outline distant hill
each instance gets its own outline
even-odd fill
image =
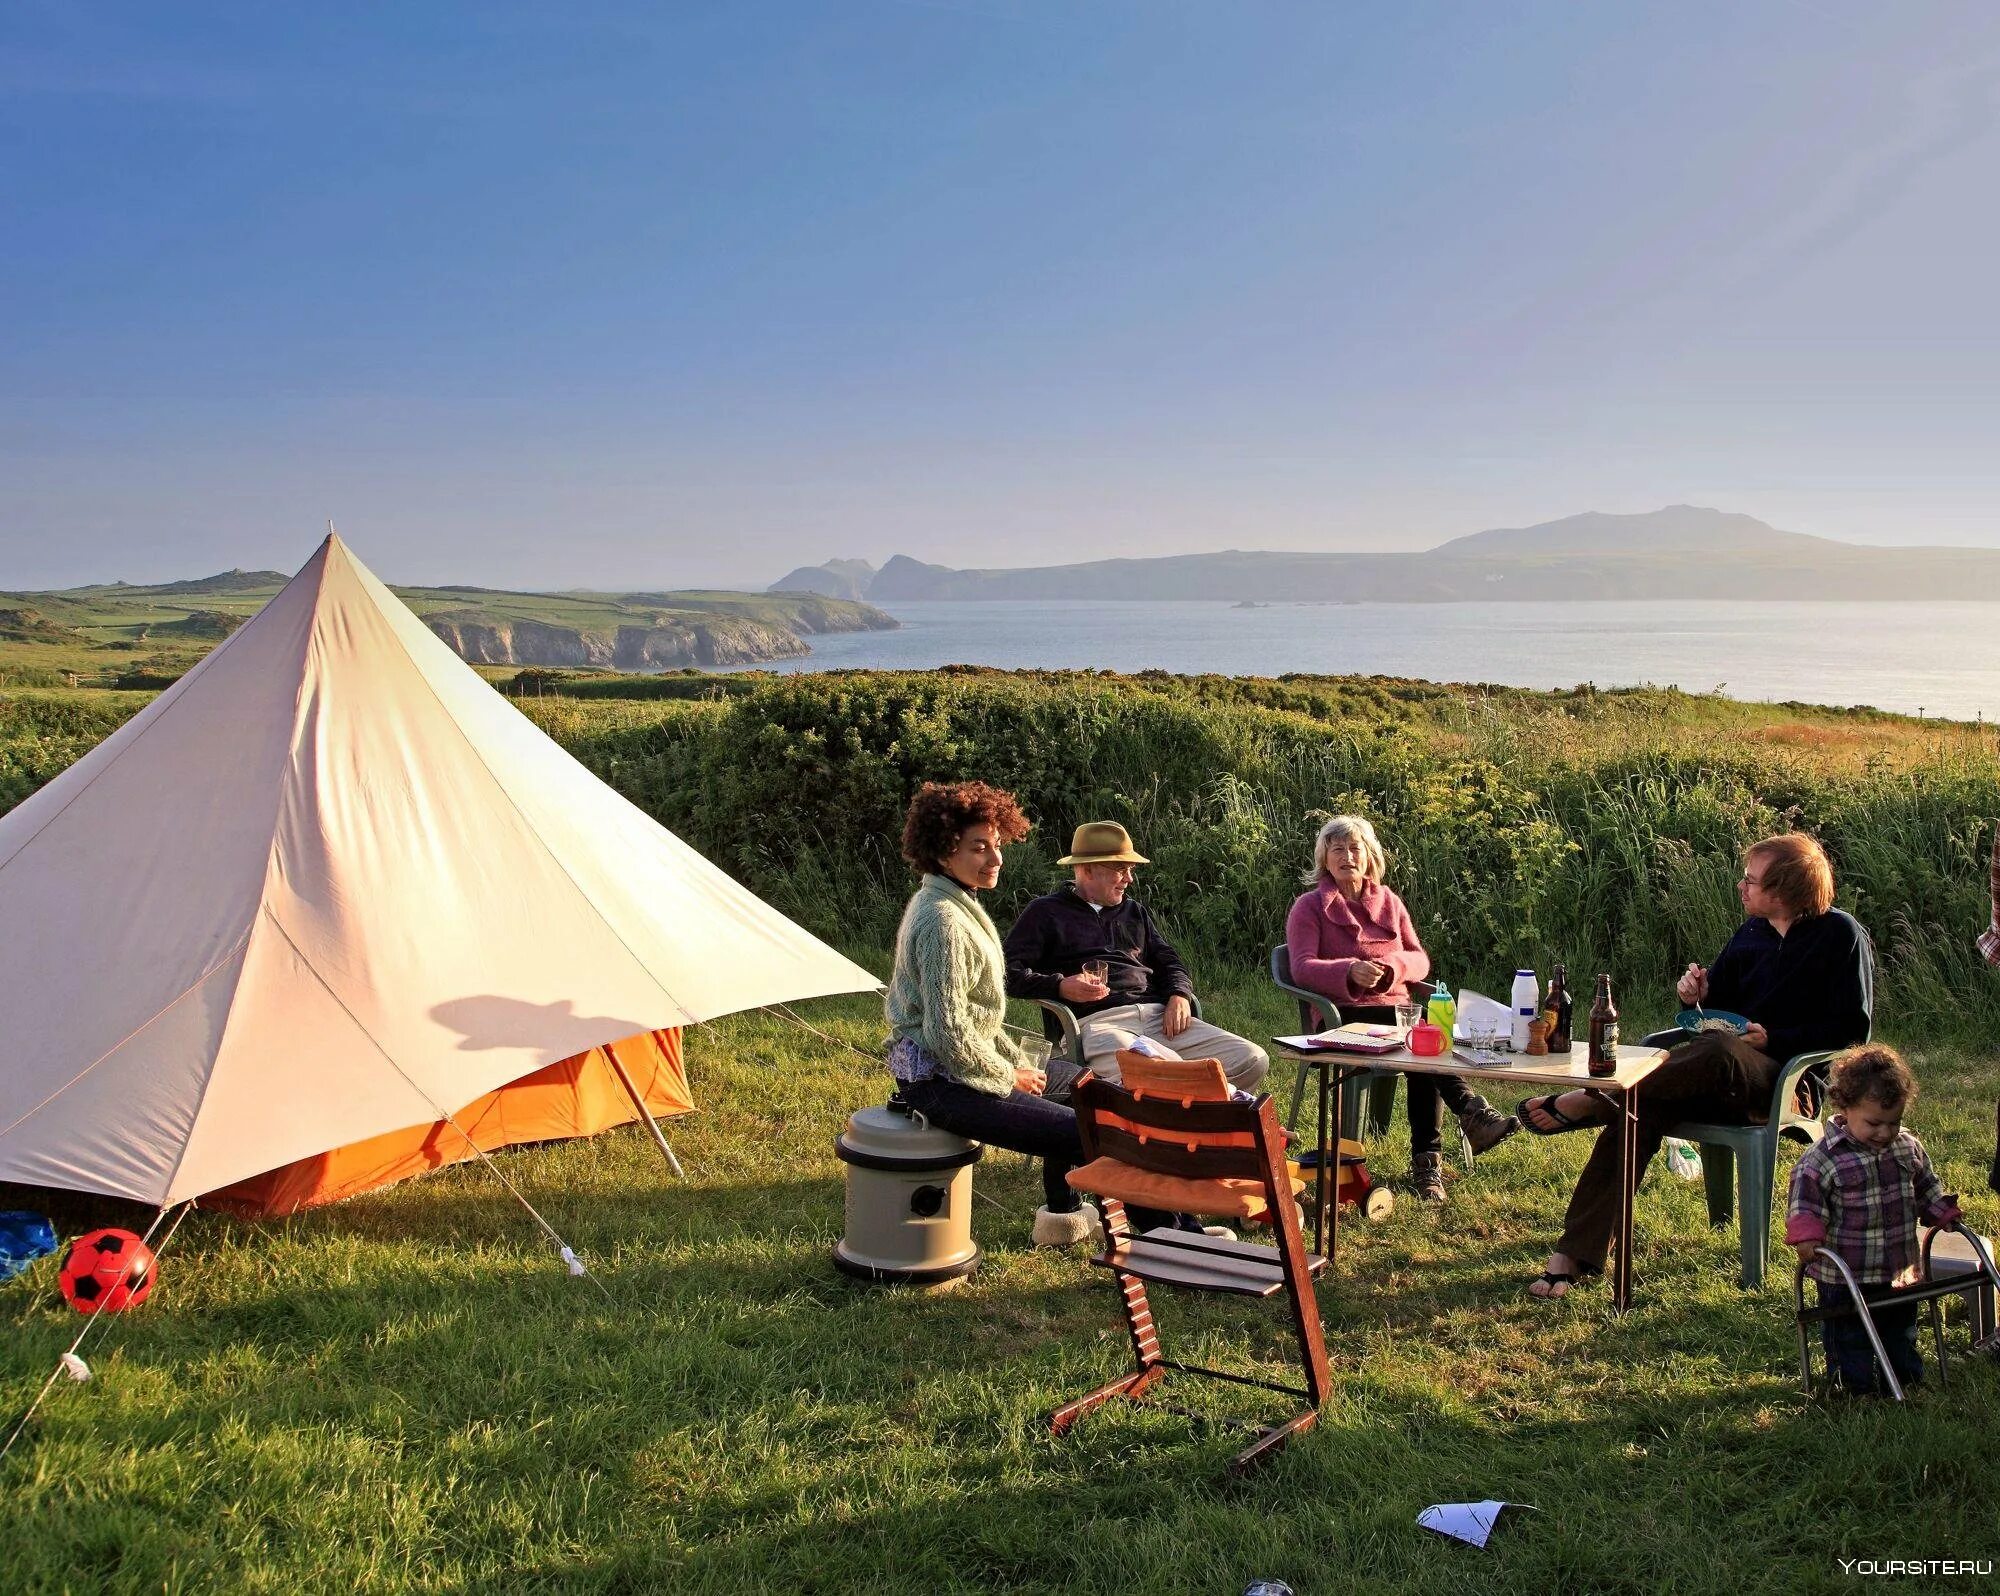
[[[872,602],[1072,598],[1084,594],[1123,599],[1258,602],[1597,600],[1628,599],[1872,600],[2000,599],[2000,549],[1869,547],[1780,530],[1748,515],[1676,504],[1641,514],[1586,513],[1528,527],[1494,529],[1457,538],[1421,553],[1239,551],[1019,568],[957,569],[896,555],[874,574],[860,595]]]
[[[770,586],[770,592],[810,592],[850,600],[863,600],[877,572],[868,561],[835,559],[818,566],[797,568]]]
[[[1836,551],[1855,547],[1804,534],[1781,531],[1749,515],[1687,505],[1673,505],[1657,511],[1633,514],[1584,513],[1528,527],[1494,529],[1457,538],[1428,551],[1433,555],[1469,555],[1483,558],[1530,557],[1561,554],[1584,556],[1658,553],[1664,551],[1734,555],[1769,552],[1808,559],[1816,551]]]

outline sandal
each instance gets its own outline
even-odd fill
[[[1537,1136],[1552,1136],[1575,1130],[1597,1128],[1606,1122],[1588,1118],[1575,1118],[1563,1112],[1558,1106],[1560,1098],[1566,1093],[1558,1091],[1524,1100],[1518,1107],[1517,1116],[1520,1126]],[[1551,1127],[1539,1124],[1533,1116],[1538,1112],[1555,1122]]]
[[[1585,1280],[1602,1277],[1602,1266],[1579,1262],[1575,1263],[1572,1270],[1562,1271],[1544,1269],[1535,1281],[1530,1282],[1528,1293],[1535,1301],[1561,1301],[1571,1289]],[[1536,1284],[1545,1288],[1539,1293],[1533,1290]],[[1562,1290],[1555,1290],[1558,1285]]]

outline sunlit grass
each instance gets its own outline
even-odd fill
[[[1261,1573],[1300,1589],[1797,1590],[1835,1583],[1839,1556],[1990,1555],[2000,1543],[1987,1459],[2000,1410],[2000,1370],[1966,1364],[1907,1406],[1809,1401],[1795,1386],[1784,1260],[1759,1294],[1735,1287],[1736,1236],[1707,1229],[1698,1186],[1656,1171],[1641,1199],[1636,1308],[1621,1320],[1597,1288],[1552,1311],[1521,1294],[1546,1247],[1583,1140],[1516,1137],[1460,1180],[1441,1213],[1405,1201],[1385,1225],[1347,1228],[1339,1280],[1322,1293],[1337,1386],[1323,1424],[1247,1486],[1225,1478],[1241,1420],[1272,1414],[1277,1398],[1198,1383],[1168,1394],[1187,1414],[1113,1405],[1054,1441],[1046,1410],[1116,1372],[1127,1353],[1108,1284],[1077,1257],[1026,1248],[1039,1183],[1025,1159],[992,1153],[975,1170],[981,1271],[955,1292],[880,1291],[848,1283],[829,1264],[841,1223],[842,1171],[831,1146],[848,1112],[883,1095],[878,1066],[765,1014],[708,1027],[689,1043],[699,1111],[669,1129],[692,1179],[677,1183],[636,1130],[504,1155],[507,1174],[585,1257],[610,1298],[571,1278],[489,1173],[468,1165],[327,1210],[262,1225],[198,1212],[174,1240],[153,1302],[109,1329],[90,1385],[61,1384],[4,1468],[9,1590],[1234,1591]],[[1989,1234],[1997,1206],[1979,1187],[2000,1063],[1991,1052],[1920,1051],[1918,1128]],[[0,1393],[18,1410],[74,1330],[47,1259],[6,1291]],[[1283,1374],[1277,1314],[1159,1294],[1169,1332],[1196,1359]],[[1415,1528],[1426,1503],[1494,1495],[1540,1506],[1480,1554]],[[1290,1018],[1268,986],[1207,981],[1210,1013],[1261,1036]],[[862,1054],[880,1043],[879,1007],[856,998],[810,1005],[811,1020]],[[139,1216],[107,1203],[60,1199],[62,1227]],[[1407,1162],[1401,1115],[1374,1160],[1391,1177]]]

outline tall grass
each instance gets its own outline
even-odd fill
[[[1140,890],[1199,958],[1255,970],[1278,938],[1321,818],[1348,809],[1374,818],[1392,851],[1391,872],[1440,968],[1456,982],[1490,987],[1521,963],[1612,973],[1639,1021],[1665,1014],[1669,973],[1716,953],[1738,918],[1733,883],[1744,844],[1792,826],[1818,834],[1835,861],[1841,900],[1877,939],[1881,1005],[1922,1035],[1990,1035],[2000,1028],[2000,989],[1983,978],[1971,937],[1986,919],[1984,852],[2000,802],[2000,756],[1971,727],[1927,735],[1892,717],[1750,706],[1671,693],[1531,695],[1378,683],[1366,694],[1327,685],[961,671],[776,679],[722,701],[623,704],[525,700],[523,708],[620,790],[823,934],[887,941],[909,883],[893,848],[905,803],[921,780],[980,777],[1018,792],[1037,826],[1009,869],[998,908],[1003,919],[1053,881],[1072,826],[1089,817],[1124,820],[1153,862]]]

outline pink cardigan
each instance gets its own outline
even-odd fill
[[[1390,1005],[1408,999],[1407,982],[1424,978],[1432,967],[1400,896],[1384,886],[1369,882],[1356,900],[1347,899],[1324,874],[1317,885],[1297,898],[1288,915],[1286,933],[1293,983],[1331,998],[1336,1004],[1354,1006]],[[1383,963],[1394,973],[1388,987],[1360,993],[1349,984],[1353,964],[1364,959]]]

